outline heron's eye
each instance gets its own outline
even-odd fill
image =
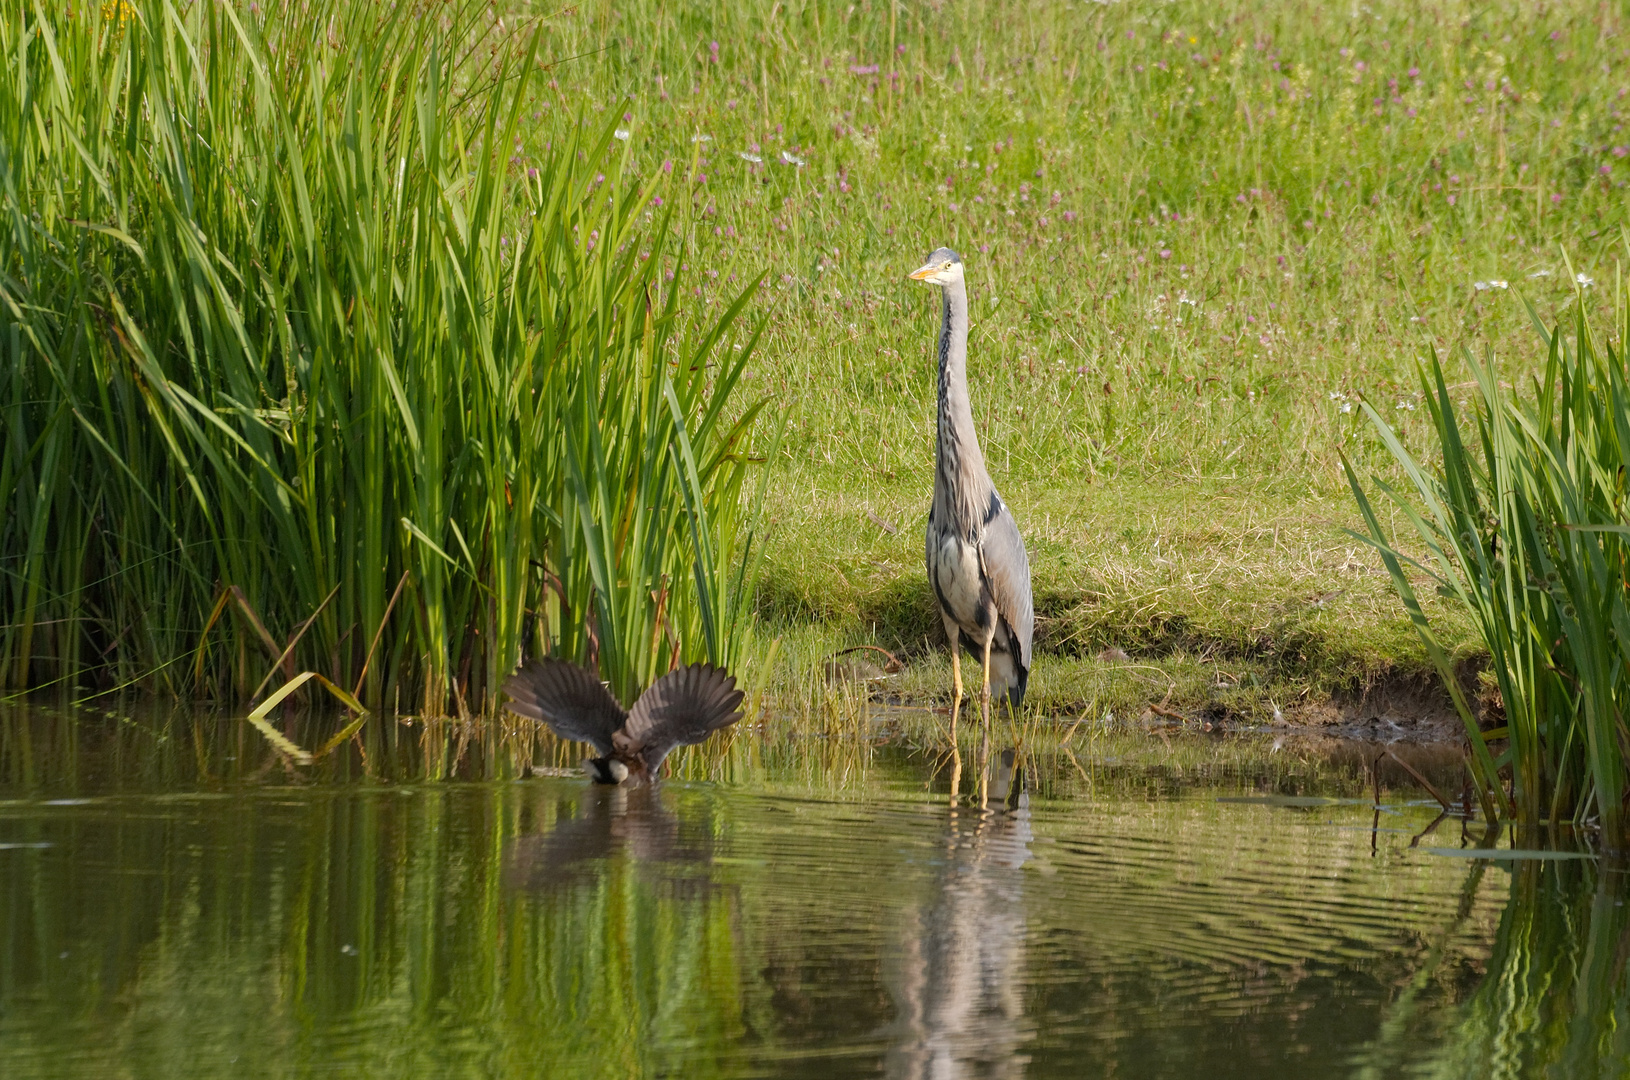
[[[946,270],[950,269],[952,264],[948,261],[943,264],[942,269]]]

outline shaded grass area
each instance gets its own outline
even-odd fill
[[[1090,704],[1100,682],[1137,686],[1093,658],[1109,647],[1160,670],[1160,694],[1195,705],[1234,685],[1233,707],[1258,718],[1287,703],[1432,671],[1373,558],[1342,531],[1360,526],[1337,460],[1393,476],[1389,457],[1355,411],[1362,398],[1388,414],[1409,446],[1430,442],[1412,369],[1417,357],[1465,341],[1490,342],[1515,374],[1541,358],[1518,294],[1548,317],[1572,298],[1571,270],[1607,281],[1624,212],[1626,51],[1622,14],[1593,5],[1228,3],[1105,6],[1057,4],[739,4],[693,13],[646,5],[544,19],[555,79],[533,114],[542,131],[572,111],[622,109],[633,158],[672,171],[676,220],[708,270],[684,302],[707,311],[733,283],[768,266],[767,332],[746,380],[772,392],[784,429],[759,607],[782,685],[796,685],[835,647],[869,641],[906,654],[913,693],[946,694],[919,540],[931,485],[936,297],[902,279],[928,249],[947,242],[966,259],[972,300],[970,372],[975,415],[992,471],[1031,549],[1041,657],[1031,699],[1046,710]],[[1461,617],[1433,609],[1454,649],[1468,641]]]
[[[1038,667],[1036,700],[1048,709],[1074,709],[1095,700],[1124,714],[1150,687],[1182,704],[1219,703],[1257,718],[1341,691],[1360,691],[1383,679],[1426,675],[1431,667],[1406,621],[1400,619],[1389,582],[1361,543],[1341,533],[1351,508],[1340,493],[1291,499],[1238,479],[1169,490],[1132,477],[1091,488],[1087,504],[1072,504],[1075,493],[1029,484],[1010,496],[1042,521],[1026,530],[1036,596]],[[914,667],[943,654],[943,638],[923,574],[917,528],[889,533],[866,518],[869,513],[889,523],[914,520],[906,506],[855,506],[839,494],[830,500],[833,511],[800,518],[816,540],[795,552],[798,561],[761,581],[761,598],[773,624],[785,629],[807,623],[899,650]],[[921,677],[898,680],[915,694],[943,694],[949,683],[948,663],[932,663]],[[1454,634],[1465,620],[1444,604],[1433,612]],[[1118,673],[1128,665],[1156,665],[1152,677]],[[867,522],[852,528],[817,524],[857,519]],[[835,575],[837,588],[818,580],[823,571]]]

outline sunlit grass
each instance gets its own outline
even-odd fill
[[[540,139],[579,104],[624,115],[632,155],[689,181],[676,222],[710,269],[686,300],[709,311],[720,289],[768,267],[768,329],[745,381],[772,391],[788,424],[767,510],[774,520],[759,608],[776,634],[823,636],[809,658],[867,640],[919,659],[939,638],[921,565],[921,527],[931,485],[934,297],[902,279],[934,245],[949,243],[966,258],[974,301],[970,372],[976,416],[995,478],[1025,534],[1036,579],[1039,649],[1079,667],[1110,646],[1157,665],[1182,656],[1261,680],[1267,691],[1237,706],[1250,716],[1431,665],[1403,620],[1382,567],[1341,531],[1360,524],[1338,466],[1338,452],[1386,474],[1390,459],[1354,409],[1367,394],[1414,447],[1430,439],[1411,367],[1426,348],[1492,341],[1515,372],[1542,360],[1517,294],[1549,313],[1571,296],[1558,244],[1576,254],[1576,270],[1608,279],[1626,181],[1624,25],[1618,12],[1598,6],[1188,3],[1158,5],[743,3],[695,10],[636,4],[600,14],[512,5],[509,17],[545,25],[554,82],[535,104]],[[1036,705],[1061,711],[1084,705],[1075,676],[1033,682]],[[1440,606],[1450,639],[1471,648],[1467,624]]]
[[[1028,541],[1035,575],[1041,665],[1035,706],[1062,714],[1113,696],[1137,705],[1135,678],[1095,666],[1106,647],[1158,668],[1186,709],[1216,704],[1253,718],[1431,664],[1402,619],[1383,570],[1340,532],[1357,523],[1337,458],[1396,477],[1388,455],[1354,410],[1361,393],[1386,411],[1408,447],[1428,446],[1429,429],[1411,372],[1423,348],[1489,340],[1513,373],[1541,362],[1518,292],[1549,314],[1571,295],[1558,243],[1602,281],[1624,210],[1624,22],[1611,6],[1184,3],[1160,5],[747,3],[696,9],[641,3],[594,10],[519,3],[440,16],[439,39],[469,67],[447,70],[465,157],[486,173],[578,184],[560,227],[604,234],[598,192],[663,177],[648,234],[664,288],[680,241],[699,272],[676,281],[672,332],[688,350],[762,271],[769,275],[741,317],[767,320],[720,424],[766,394],[782,436],[766,502],[758,638],[806,643],[774,660],[778,693],[814,699],[821,660],[840,645],[873,640],[914,661],[902,683],[924,698],[946,693],[928,656],[939,634],[921,569],[920,529],[932,478],[933,298],[902,280],[928,248],[949,242],[968,260],[973,297],[972,396],[992,470]],[[229,440],[236,497],[212,534],[164,438],[136,422],[149,407],[134,388],[91,402],[113,447],[98,447],[44,379],[9,383],[7,405],[33,408],[0,469],[14,500],[6,556],[8,674],[28,652],[35,684],[102,667],[98,683],[196,690],[164,663],[194,648],[228,559],[259,576],[255,602],[281,639],[318,607],[349,559],[385,572],[345,586],[311,632],[300,667],[356,676],[403,572],[411,583],[369,677],[388,706],[405,674],[472,698],[529,634],[585,657],[589,563],[560,531],[540,573],[518,554],[560,523],[513,516],[496,478],[535,459],[524,439],[493,456],[491,432],[463,426],[477,381],[446,391],[448,373],[471,370],[462,355],[415,358],[444,454],[439,481],[402,470],[401,435],[374,442],[371,425],[397,407],[381,382],[323,384],[324,410],[284,417],[280,386],[210,403],[200,431],[231,427],[263,457],[358,434],[344,468],[258,489],[250,455]],[[250,339],[278,340],[277,310],[322,312],[320,352],[360,344],[387,353],[418,341],[413,322],[354,327],[345,301],[314,289],[308,300],[256,299]],[[93,254],[52,272],[79,283],[118,239],[66,221],[118,221],[80,180],[36,201],[43,221]],[[230,620],[211,647],[214,691],[246,693],[274,658]],[[282,49],[272,70],[312,76],[311,59],[368,40],[374,10],[339,3],[321,46]],[[485,203],[484,241],[445,266],[483,265],[496,296],[519,197]],[[84,46],[67,67],[70,83],[131,77],[114,60],[146,9],[135,4],[102,55]],[[375,260],[387,235],[337,216],[325,247]],[[424,244],[402,255],[429,327],[443,316]],[[517,319],[476,304],[446,331],[454,351]],[[45,175],[19,104],[9,112],[12,176]],[[582,115],[611,151],[555,171]],[[537,53],[512,99],[480,73],[519,58],[537,34]],[[344,145],[309,106],[291,113],[303,149]],[[246,249],[268,218],[245,214],[222,258],[248,281]],[[738,463],[722,458],[713,511],[743,514]],[[1475,648],[1465,620],[1429,597],[1451,648]],[[11,283],[32,233],[14,216],[2,242]],[[269,537],[313,562],[293,575],[261,554]],[[625,637],[653,665],[654,603]],[[224,103],[188,123],[231,114],[239,87],[212,85],[197,99]],[[86,459],[111,464],[42,489],[37,478]],[[111,581],[134,582],[122,604],[85,601]],[[50,166],[89,176],[58,134]],[[51,331],[65,342],[102,324],[85,314]],[[528,599],[494,607],[475,581],[490,573],[503,595]],[[284,177],[267,156],[243,153],[265,183]],[[551,608],[558,553],[570,611]],[[16,358],[36,348],[15,334],[2,345]],[[145,166],[138,197],[169,174]],[[278,18],[232,7],[248,28]],[[612,266],[580,252],[573,273]],[[94,116],[113,95],[77,95]],[[435,543],[404,540],[404,516]],[[158,525],[186,517],[188,543]],[[339,104],[346,71],[321,83]],[[676,599],[689,566],[665,570]]]

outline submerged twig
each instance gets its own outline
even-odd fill
[[[1421,840],[1430,834],[1446,819],[1451,816],[1451,810],[1445,809],[1423,830],[1412,838],[1409,846],[1413,848],[1418,847]]]
[[[1385,748],[1383,752],[1397,763],[1438,801],[1443,808],[1445,812],[1452,812],[1453,804],[1447,799],[1419,772],[1398,756],[1389,748]]]

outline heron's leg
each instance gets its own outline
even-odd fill
[[[977,758],[978,779],[978,806],[982,813],[987,809],[988,797],[990,754],[990,735],[988,725],[982,728]]]
[[[983,647],[982,670],[981,711],[981,726],[983,731],[988,731],[990,719],[991,690],[990,683],[990,658],[994,629],[986,638]]]
[[[955,746],[959,712],[963,693],[963,686],[960,667],[960,654],[959,627],[947,617],[943,618],[952,653],[953,681],[953,704],[951,712],[951,742]]]

